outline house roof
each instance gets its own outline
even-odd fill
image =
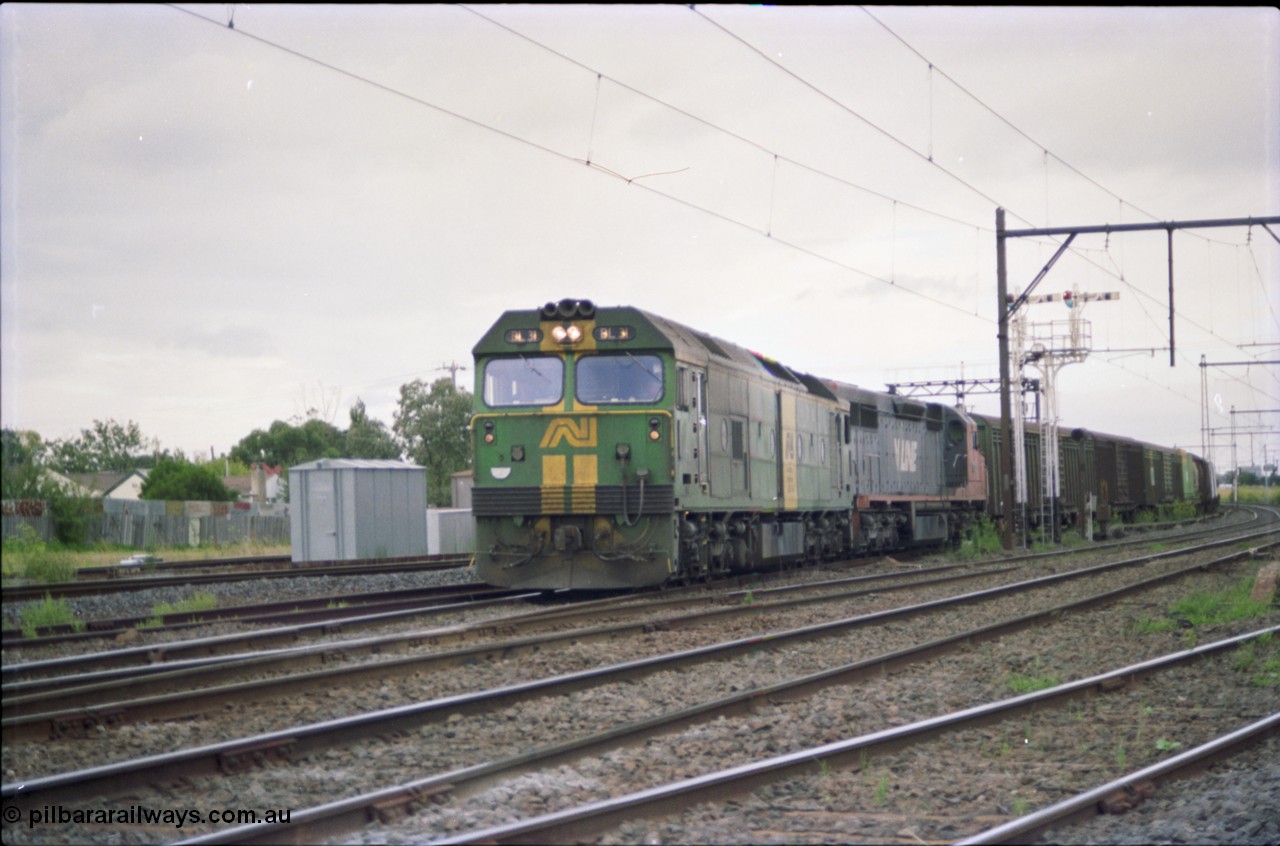
[[[102,496],[99,492],[93,490],[77,480],[74,476],[94,474],[71,474],[65,475],[46,469],[41,471],[44,478],[51,481],[71,496],[84,497]]]
[[[127,472],[118,472],[80,473],[64,474],[66,478],[72,481],[80,487],[89,492],[89,496],[104,496],[137,471]]]
[[[149,469],[136,469],[128,473],[124,474],[115,482],[108,487],[103,489],[103,496],[108,496],[131,479],[135,477],[145,481],[149,473]]]
[[[398,460],[386,459],[367,459],[325,458],[291,467],[290,472],[317,470],[340,470],[344,469],[361,470],[387,470],[410,471],[422,471],[426,469],[418,465]]]

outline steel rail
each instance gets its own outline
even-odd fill
[[[0,646],[6,650],[32,648],[53,644],[116,637],[132,629],[142,628],[149,632],[163,632],[217,623],[298,623],[358,616],[370,613],[422,606],[430,600],[455,600],[461,597],[493,597],[518,593],[515,589],[494,588],[479,582],[359,594],[344,594],[252,604],[219,607],[201,611],[191,611],[159,616],[140,616],[88,621],[85,625],[88,630],[76,632],[68,625],[53,627],[56,631],[45,636],[23,637],[16,629],[5,630],[0,637]],[[159,619],[158,625],[144,625]]]
[[[723,716],[749,713],[753,702],[788,694],[811,694],[830,686],[852,682],[862,671],[883,672],[876,658],[776,685],[747,691],[728,697],[505,759],[471,766],[293,812],[288,824],[253,824],[200,835],[179,842],[183,846],[222,843],[304,843],[343,836],[371,822],[389,823],[436,797],[473,794],[498,782],[538,769],[551,767],[588,754],[600,754],[638,739],[664,734]],[[1153,665],[1151,661],[1103,674],[1056,688],[958,712],[968,719],[991,721],[992,715],[1015,709],[1029,709],[1052,696],[1081,696],[1093,691],[1114,689],[1118,680],[1140,677],[1233,645],[1234,643],[1206,645],[1157,660],[1180,659],[1174,663]],[[816,762],[830,760],[832,746],[847,760],[881,745],[903,745],[963,726],[949,723],[946,715],[785,756],[801,770],[811,771]],[[525,820],[516,839],[490,828],[451,842],[506,842],[534,834],[527,842],[571,842],[574,837],[594,834],[596,829],[570,831],[536,828],[524,831]],[[917,650],[906,650],[883,658],[895,667],[920,659],[907,656]],[[1241,636],[1231,641],[1262,636],[1266,630]],[[630,805],[632,795],[608,801]],[[746,766],[769,769],[770,760]],[[738,794],[759,785],[752,783],[734,790]],[[690,804],[720,795],[691,798]]]
[[[267,556],[246,556],[211,559],[196,559],[181,561],[166,561],[162,560],[144,561],[127,564],[123,561],[117,564],[95,565],[77,568],[75,575],[76,579],[89,577],[106,578],[129,577],[143,573],[199,569],[219,569],[233,567],[252,567],[259,564],[262,569],[272,569],[293,566],[290,553]]]
[[[16,679],[76,668],[141,666],[140,672],[156,672],[158,661],[174,665],[187,665],[183,659],[171,660],[172,656],[197,651],[205,655],[220,654],[237,647],[236,639],[266,645],[279,641],[292,642],[295,634],[301,636],[316,629],[312,626],[300,629],[288,629],[228,635],[205,639],[114,650],[109,652],[11,664],[0,667],[0,677]],[[940,571],[977,564],[1005,564],[1030,560],[1039,560],[1069,554],[1089,554],[1148,542],[1144,539],[1129,539],[1097,545],[1086,550],[1071,549],[1003,556],[983,561],[946,565],[917,570],[916,574]],[[361,616],[323,630],[324,633],[379,624],[389,619],[376,615],[369,617]],[[640,593],[658,593],[667,597],[702,591],[713,584],[645,591]],[[785,572],[739,575],[725,581],[741,584],[758,579],[780,578]],[[629,596],[576,604],[577,608],[587,608],[597,604],[625,602]],[[768,591],[804,590],[808,586],[801,585],[753,589],[757,594]],[[1210,530],[1193,532],[1178,538],[1184,540],[1220,532],[1223,526]],[[1258,512],[1252,509],[1240,507],[1250,513],[1250,521],[1258,521]],[[872,579],[889,577],[897,574],[873,574],[862,578]],[[809,585],[825,585],[831,582],[816,582]],[[210,660],[200,659],[200,663],[209,664]]]
[[[129,648],[4,666],[2,675],[11,679],[36,678],[69,670],[85,675],[107,667],[137,668],[138,673],[164,671],[162,664],[186,666],[182,660],[172,661],[173,656],[195,653],[203,655],[222,654],[225,660],[240,660],[260,653],[226,654],[245,644],[291,642],[312,634],[328,634],[383,624],[411,614],[372,614],[327,625],[315,624]],[[633,612],[705,602],[706,595],[699,586],[649,593],[662,598],[650,601],[634,594],[573,603],[567,611],[563,605],[537,609],[509,617],[448,628],[443,631],[486,630],[502,625],[518,630],[531,619],[557,619],[567,621],[616,609]],[[725,601],[751,594],[757,597],[815,588],[820,589],[903,577],[901,572],[887,572],[804,584],[753,588],[728,594]],[[916,576],[941,573],[971,565],[950,564],[908,572]],[[481,602],[473,605],[447,606],[440,611],[468,610],[494,604]],[[543,597],[541,592],[514,593],[512,599],[522,601]],[[17,682],[5,682],[0,692],[9,692]],[[440,632],[428,631],[421,634],[436,637]],[[129,673],[121,670],[112,677],[123,677]]]
[[[385,624],[424,615],[434,615],[474,610],[497,605],[521,603],[540,597],[540,593],[514,592],[509,595],[471,602],[427,605],[421,608],[376,613],[347,619],[309,623],[181,641],[121,648],[116,650],[4,665],[3,676],[6,680],[0,689],[7,692],[11,685],[38,681],[69,670],[81,674],[116,671],[116,678],[133,673],[142,674],[166,671],[176,666],[190,666],[239,659],[246,654],[228,653],[253,644],[263,648],[256,655],[274,651],[272,644],[294,644],[302,638],[330,634]],[[60,684],[55,677],[47,682],[51,685]]]
[[[1259,743],[1280,731],[1280,711],[1178,755],[1089,790],[1033,813],[1018,818],[956,842],[955,846],[975,846],[979,844],[1024,843],[1034,842],[1040,834],[1053,827],[1097,817],[1102,802],[1119,791],[1126,791],[1137,785],[1149,782],[1157,786],[1170,781],[1199,774],[1211,764]]]
[[[81,567],[76,570],[76,578],[92,576],[102,578],[129,578],[142,573],[154,573],[164,571],[175,571],[204,570],[217,571],[232,567],[246,567],[245,572],[252,572],[313,567],[331,567],[354,562],[350,560],[337,560],[294,562],[289,554],[271,556],[256,556],[178,561],[159,561],[130,565],[122,564]],[[430,561],[446,566],[464,566],[469,562],[470,554],[422,555],[361,559],[365,564],[373,565],[421,561]],[[257,570],[253,569],[253,565],[262,565]]]
[[[438,562],[419,560],[390,564],[353,564],[319,567],[303,567],[280,570],[255,571],[250,573],[216,573],[154,577],[141,576],[126,578],[61,582],[45,584],[7,586],[0,589],[0,601],[6,603],[42,599],[46,594],[54,598],[60,598],[126,591],[136,591],[175,586],[210,584],[261,579],[298,578],[410,572],[456,568],[461,565],[442,565]]]
[[[190,716],[218,706],[313,688],[340,679],[347,681],[373,676],[390,677],[527,653],[558,641],[582,642],[613,638],[630,631],[647,631],[654,622],[638,622],[486,644],[424,656],[416,656],[246,682],[216,685],[219,681],[292,664],[306,666],[326,663],[345,648],[338,643],[285,651],[150,674],[143,678],[131,677],[21,695],[21,689],[9,688],[0,729],[6,742],[83,733],[100,725],[117,726],[130,722]],[[1174,550],[995,587],[982,591],[825,624],[773,636],[777,638],[825,636],[892,616],[902,617],[950,604],[997,596],[1081,576],[1240,541],[1238,536],[1185,550]],[[868,591],[853,591],[799,599],[706,610],[660,623],[668,628],[699,623],[711,618],[759,613],[788,605],[830,602]],[[418,632],[358,641],[346,648],[351,651],[374,652],[394,643],[417,645],[429,639]],[[954,578],[919,580],[870,590],[910,589]],[[979,572],[957,578],[975,578],[990,574]],[[193,681],[208,685],[191,691]],[[113,693],[124,698],[103,701]],[[551,615],[540,615],[539,622],[545,622]]]
[[[896,751],[947,732],[989,724],[1046,704],[1057,704],[1215,653],[1279,631],[1278,625],[1035,692],[872,733],[664,785],[519,822],[434,841],[439,844],[482,844],[567,842],[599,833],[624,821],[668,814],[704,802],[739,796],[762,785],[813,771],[815,764],[836,767],[856,765],[863,753]]]
[[[223,654],[243,643],[258,643],[264,646],[280,642],[293,642],[296,638],[318,630],[314,626],[219,636],[207,639],[120,649],[106,652],[0,666],[0,677],[19,679],[80,668],[79,672],[92,672],[84,668],[141,666],[140,673],[159,671],[159,662],[176,666],[188,666],[191,659],[172,660],[173,656],[198,652],[203,655]],[[1025,553],[982,561],[946,565],[915,570],[916,574],[932,573],[982,563],[1001,564],[1044,559],[1073,553],[1081,554],[1080,550],[1057,550],[1040,553]],[[361,617],[320,630],[325,633],[379,624],[389,619],[376,615],[368,618]],[[646,591],[668,597],[700,592],[709,586],[692,586]],[[755,580],[781,578],[783,571],[735,576],[726,582],[741,584]],[[1144,539],[1130,539],[1098,545],[1087,550],[1085,554],[1145,543]],[[626,602],[638,594],[575,604],[575,608],[583,609]],[[753,589],[756,594],[807,589],[807,584]],[[1183,540],[1221,532],[1222,526],[1212,530],[1192,532],[1178,539]],[[877,579],[894,577],[897,573],[860,576],[853,579]],[[1241,507],[1249,513],[1251,521],[1258,521],[1258,511]],[[833,584],[841,580],[807,583],[817,587]],[[204,665],[213,662],[206,659],[199,659]],[[229,660],[250,656],[234,655]]]
[[[530,654],[557,643],[577,644],[651,631],[656,625],[670,630],[726,617],[761,614],[785,607],[833,602],[870,593],[885,593],[1005,573],[1008,568],[958,574],[810,596],[706,609],[660,621],[642,620],[494,642],[447,651],[217,686],[217,682],[286,667],[327,666],[339,655],[380,653],[395,645],[415,646],[431,641],[421,633],[397,634],[340,644],[321,644],[294,650],[281,650],[255,657],[118,680],[22,695],[11,689],[4,698],[3,739],[8,742],[76,734],[99,725],[118,726],[130,722],[188,717],[229,703],[241,703],[330,685],[377,678],[386,679]],[[526,622],[542,627],[583,613],[574,611],[529,616]],[[479,629],[509,629],[511,624],[503,621],[478,624]],[[136,698],[105,700],[101,697],[114,695]],[[449,631],[450,640],[462,630]]]
[[[643,659],[474,693],[461,694],[206,746],[0,786],[0,795],[7,799],[21,795],[49,804],[90,795],[110,796],[153,782],[193,776],[238,772],[270,760],[284,760],[363,737],[419,728],[423,725],[444,720],[454,714],[469,715],[508,707],[524,699],[570,693],[724,655],[769,648],[793,638],[823,636],[846,620]],[[969,641],[1026,626],[1066,609],[1088,607],[1157,583],[1248,555],[1249,551],[1236,551],[1213,562],[1202,563],[1047,611],[859,663],[861,672],[882,672],[889,665],[939,653]],[[893,610],[857,617],[854,621],[881,620],[895,616]],[[753,692],[757,696],[771,694],[782,688],[776,685]],[[954,598],[913,608],[953,604]],[[847,668],[817,675],[821,676],[853,672]],[[1046,577],[1033,582],[1058,581],[1057,577]]]

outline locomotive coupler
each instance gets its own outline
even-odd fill
[[[583,547],[583,540],[580,528],[574,525],[565,525],[557,528],[554,533],[554,548],[562,554],[575,552]]]

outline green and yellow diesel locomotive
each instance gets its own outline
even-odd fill
[[[539,589],[616,589],[692,580],[740,569],[951,541],[984,506],[987,484],[973,419],[954,409],[916,402],[798,373],[770,359],[634,307],[598,308],[590,301],[565,299],[537,309],[506,312],[474,348],[476,384],[472,431],[475,458],[472,503],[476,535],[475,571],[487,583]]]

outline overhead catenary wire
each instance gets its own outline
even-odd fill
[[[254,35],[238,28],[234,33],[249,38],[269,47],[282,51],[303,60],[358,81],[471,125],[499,135],[507,139],[566,160],[582,163],[582,160],[515,134],[490,125],[408,93],[324,61],[315,58],[299,51]],[[763,229],[724,214],[648,186],[638,186],[670,201],[674,201],[700,212],[760,234],[788,247],[841,268],[868,278],[897,288],[905,292],[961,313],[970,317],[977,316],[988,323],[992,321],[946,301],[928,295],[904,285],[896,284],[896,279],[892,278],[887,279],[819,253],[792,241],[779,237],[774,233],[772,223]],[[854,188],[882,198],[894,204],[895,211],[898,204],[941,219],[968,227],[976,227],[973,223],[960,220],[925,209],[873,191],[803,163],[772,152],[775,157],[775,168],[777,162],[784,162],[805,169]],[[594,71],[597,75],[598,86],[601,80],[607,80],[612,84],[620,86],[689,118],[704,124],[748,144],[769,152],[765,147],[740,135],[731,132],[684,110],[679,109],[619,81]],[[508,27],[465,7],[461,7],[521,38],[546,50],[579,67],[590,70],[582,63],[548,48]],[[592,168],[624,180],[629,184],[636,185],[636,180],[657,174],[645,174],[641,176],[626,176],[610,170],[593,161],[588,161]],[[996,201],[976,187],[955,175],[947,173],[978,196],[995,204]],[[1154,302],[1155,298],[1136,288],[1122,277],[1117,277],[1124,284],[1130,287],[1137,293]],[[218,23],[194,12],[178,7],[172,7],[180,11],[211,23]],[[1232,343],[1192,321],[1188,321],[1194,326],[1227,343]],[[898,144],[904,143],[878,127],[869,124]],[[801,79],[790,71],[785,71],[817,92],[823,94],[820,90]],[[735,39],[745,44],[746,42],[726,30],[718,24],[714,24]],[[841,106],[843,110],[864,121],[862,116],[845,107]],[[939,70],[943,78],[953,82],[945,73]],[[1047,148],[1042,148],[1046,156],[1052,155]],[[695,10],[705,21],[710,19]],[[746,45],[759,54],[759,49]],[[595,154],[589,149],[589,159]],[[1178,314],[1184,319],[1188,319],[1186,315]],[[1055,160],[1061,161],[1060,157],[1054,156]],[[947,172],[945,168],[938,167],[943,172]],[[770,56],[763,57],[772,62]],[[595,118],[593,112],[593,132]],[[1126,203],[1136,209],[1132,203]],[[1126,202],[1120,198],[1121,204]],[[833,102],[837,101],[828,97]]]
[[[695,9],[699,16],[770,64],[881,134],[897,145],[915,155],[998,207],[1003,205],[934,161],[932,153],[932,118],[930,118],[930,148],[927,154],[916,150],[904,141],[843,104],[837,99],[783,65],[767,53],[731,31],[727,27]],[[1050,156],[1093,185],[1118,201],[1155,220],[1160,220],[1156,216],[1125,200],[1050,151],[1047,147],[1029,136],[1010,121],[955,81],[943,71],[938,70],[939,74],[997,119],[1042,151],[1046,164]],[[864,8],[860,8],[913,54],[928,66],[931,81],[936,65]],[[1091,261],[1102,272],[1111,276],[1137,294],[1154,302],[1159,302],[1155,297],[1138,288],[1128,280]],[[1197,329],[1234,346],[1235,343],[1202,326],[1191,318],[1175,309],[1174,313]],[[1144,312],[1153,325],[1158,324],[1144,308]],[[1014,217],[1026,222],[1026,218],[1011,211]],[[930,88],[930,115],[932,115],[932,88]],[[1048,200],[1046,170],[1046,205]],[[1279,242],[1280,238],[1270,232]]]
[[[678,171],[627,176],[594,162],[589,162],[522,137],[359,74],[248,32],[242,27],[231,32],[320,67],[476,127],[561,159],[587,165],[593,170],[612,176],[668,200],[763,236],[800,252],[874,281],[879,282],[968,317],[975,317],[969,311],[943,299],[929,295],[805,247],[795,242],[769,235],[768,231],[725,214],[638,182],[639,179]],[[178,6],[170,5],[173,9],[226,30],[222,23]],[[704,123],[700,118],[669,106],[680,113]],[[765,149],[739,136],[733,135],[747,143]],[[585,68],[574,60],[564,57],[568,61]],[[967,226],[972,225],[957,220],[953,222]],[[977,318],[989,322],[995,322],[987,318]],[[495,24],[518,35],[507,27]],[[926,209],[918,208],[920,212],[929,213]],[[637,91],[642,96],[649,96]]]
[[[968,227],[974,224],[935,212],[867,188],[771,150],[755,141],[725,128],[613,78],[535,40],[526,35],[467,6],[460,8],[564,61],[568,62],[632,93],[762,151],[780,162],[784,162],[893,203],[895,210],[898,205],[947,221]],[[234,32],[289,54],[444,114],[555,156],[581,163],[631,184],[642,178],[679,172],[675,171],[628,176],[617,172],[594,161],[579,159],[443,107],[288,47],[248,33],[241,29]],[[969,316],[975,315],[944,300],[930,296],[908,286],[900,284],[893,278],[886,279],[868,271],[820,254],[791,241],[777,237],[773,232],[771,223],[763,229],[663,191],[650,189],[653,193],[719,219],[748,229],[779,243],[826,261],[849,271]],[[862,115],[842,104],[813,84],[781,65],[766,54],[695,8],[696,14],[782,71],[915,156],[928,160],[924,155]],[[976,195],[997,206],[1001,205],[997,200],[931,160],[929,163],[958,182]],[[1120,277],[1115,278],[1138,294],[1154,301],[1154,297],[1133,286],[1131,282]],[[189,10],[172,6],[180,11],[211,23],[217,22]],[[1011,126],[1012,124],[978,100],[973,98],[994,115]],[[1198,329],[1207,330],[1180,314]],[[1017,219],[1027,222],[1024,217],[1011,212]],[[944,72],[939,71],[949,81],[955,82]],[[907,45],[919,57],[919,52]],[[1099,268],[1105,273],[1110,273],[1104,268]],[[995,321],[978,317],[987,322]]]
[[[632,86],[608,76],[508,26],[474,10],[464,6],[469,11],[499,28],[553,55],[582,69],[590,71],[620,87],[685,117],[751,146],[771,156],[774,163],[774,186],[777,178],[777,163],[781,161],[806,170],[822,177],[886,200],[891,203],[895,215],[899,204],[943,220],[968,226],[973,225],[893,198],[771,150],[755,141],[650,95]],[[915,156],[925,158],[929,163],[956,180],[979,196],[999,206],[997,201],[940,165],[934,162],[931,149],[928,154],[922,154],[894,135],[845,105],[813,84],[779,63],[775,59],[695,8],[695,13],[734,40],[743,45],[773,66],[840,108]],[[859,269],[841,265],[846,268],[889,284],[948,307],[952,304],[931,298],[909,287],[897,284],[896,275],[892,271],[888,280],[869,274]],[[1136,294],[1155,303],[1159,302],[1157,298],[1138,288],[1132,282],[1094,263],[1099,270],[1116,279]],[[1017,131],[1020,136],[1040,145],[1002,116],[957,84],[959,89],[971,97],[994,116]],[[1176,314],[1193,326],[1226,343],[1233,343],[1228,339],[1223,338],[1185,315],[1174,310]],[[774,236],[771,214],[769,225],[763,230],[759,230],[768,237],[790,246],[797,246]],[[1102,186],[1094,180],[1081,173],[1082,177],[1125,205],[1125,200]],[[1069,167],[1074,172],[1080,172],[1041,145],[1046,162],[1049,156]],[[895,34],[896,38],[929,65],[930,79],[935,66]],[[1159,322],[1144,309],[1144,314],[1153,326],[1159,326]],[[1126,203],[1136,210],[1150,217],[1155,217],[1131,203]],[[941,72],[944,78],[955,84],[953,79]],[[932,89],[930,95],[930,114],[932,114]],[[930,137],[932,145],[932,119],[930,119]],[[1027,221],[1022,216],[1014,214],[1020,220]],[[732,219],[710,211],[727,220]]]

